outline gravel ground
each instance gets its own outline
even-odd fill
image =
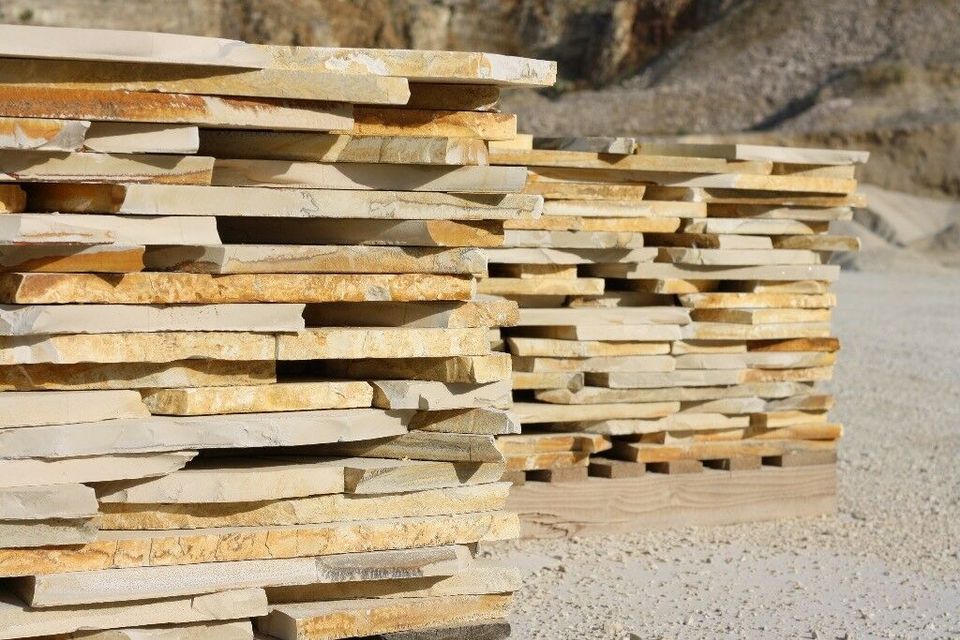
[[[910,276],[902,274],[844,273],[837,288],[841,304],[833,319],[843,345],[832,388],[838,399],[833,416],[847,427],[840,458],[840,512],[838,516],[712,528],[693,528],[610,537],[504,543],[489,549],[494,557],[531,571],[528,583],[516,600],[513,618],[516,638],[950,638],[960,637],[960,392],[960,273],[936,276]]]

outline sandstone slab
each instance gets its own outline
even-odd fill
[[[488,355],[421,358],[365,359],[352,361],[332,360],[321,363],[320,369],[328,376],[362,379],[399,379],[435,381],[449,383],[484,384],[509,379],[511,374],[510,355],[499,353],[489,353]]]
[[[496,447],[494,436],[452,433],[413,431],[397,436],[378,439],[325,445],[318,450],[325,455],[338,455],[349,456],[461,462],[502,462],[503,456]]]
[[[195,185],[208,185],[212,181],[213,159],[209,157],[178,155],[116,154],[104,154],[81,152],[54,154],[38,151],[0,150],[0,181],[31,182],[89,182],[94,180],[107,182],[152,183]],[[2,105],[3,92],[0,88],[0,110]]]
[[[87,482],[108,481],[162,476],[180,469],[195,456],[196,452],[179,451],[167,453],[102,456],[60,459],[37,459],[5,460],[0,467],[0,487],[20,487],[34,485],[54,485]]]
[[[197,154],[199,150],[199,132],[198,127],[190,125],[118,122],[100,122],[92,122],[84,141],[84,150],[102,153],[152,153]]]
[[[95,522],[92,518],[68,519],[59,518],[43,520],[0,520],[0,548],[23,548],[42,547],[60,545],[81,545],[95,540],[97,535],[97,527]]]
[[[150,413],[135,390],[108,390],[106,391],[71,391],[25,392],[7,391],[0,394],[0,428],[22,427],[89,422],[114,419],[146,417]]]
[[[24,214],[5,214],[0,220],[0,241],[14,243],[95,244],[118,243],[132,245],[145,244],[199,245],[220,243],[220,238],[216,226],[216,218],[208,217],[187,218],[162,216],[133,218],[124,216],[59,214]]]
[[[83,148],[85,135],[91,124],[85,120],[63,120],[34,118],[0,117],[0,149],[21,151],[34,150],[68,152],[78,151]],[[6,65],[10,61],[5,61],[4,70]]]
[[[382,380],[370,382],[374,389],[373,406],[385,409],[415,409],[426,411],[490,407],[509,408],[512,401],[512,392],[510,379],[482,385],[449,383],[429,381]]]
[[[373,392],[368,382],[356,381],[320,381],[316,382],[284,382],[270,385],[161,389],[142,389],[144,403],[153,415],[200,415],[296,411],[327,409],[340,409],[370,407],[373,399]]]
[[[91,518],[97,514],[97,501],[93,490],[81,484],[61,484],[59,485],[34,485],[0,489],[0,520],[6,521],[11,520],[31,521],[57,519],[62,520],[75,520]]]
[[[295,334],[278,335],[276,339],[276,359],[282,360],[359,359],[368,358],[439,358],[451,356],[482,356],[490,352],[485,328],[459,329],[417,328],[372,328],[338,327],[334,328],[310,328]]]

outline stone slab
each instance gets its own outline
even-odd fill
[[[89,245],[38,243],[40,244],[14,244],[0,245],[0,271],[11,272],[21,271],[67,273],[118,274],[142,271],[144,267],[143,262],[144,247],[126,244],[108,244],[96,243]]]
[[[669,343],[589,341],[559,340],[540,338],[509,337],[507,341],[511,353],[517,356],[534,356],[556,358],[581,358],[623,356],[647,356],[669,354],[671,348]]]
[[[471,302],[455,303],[440,302],[434,303],[395,303],[391,302],[329,303],[310,305],[306,308],[305,317],[308,326],[380,326],[422,328],[470,328],[511,326],[519,320],[519,310],[515,302],[494,300],[484,300]]]
[[[533,149],[542,149],[576,151],[622,155],[631,154],[637,149],[637,142],[635,138],[623,137],[543,137],[535,136],[532,141]]]
[[[34,485],[55,485],[86,482],[109,481],[124,479],[133,479],[160,476],[173,472],[181,468],[195,456],[196,452],[181,452],[123,455],[61,459],[39,459],[5,460],[0,467],[0,487],[20,487]]]
[[[408,429],[429,432],[460,433],[483,435],[496,435],[520,432],[520,425],[515,415],[510,412],[489,408],[463,409],[421,412],[415,414],[408,425]]]
[[[339,409],[371,407],[374,392],[366,381],[318,381],[314,382],[284,382],[268,385],[164,389],[142,389],[143,401],[153,415],[199,415],[297,411],[327,409]]]
[[[551,278],[545,277],[535,278],[510,278],[488,277],[480,280],[477,289],[479,294],[512,298],[523,296],[551,296],[584,295],[601,295],[604,290],[604,281],[599,278]]]
[[[14,243],[67,243],[84,244],[117,243],[132,245],[155,245],[159,244],[190,245],[219,244],[220,240],[216,225],[216,219],[212,217],[189,218],[160,216],[152,217],[134,217],[108,215],[42,214],[19,213],[0,216],[0,241]]]
[[[696,309],[752,309],[763,308],[824,309],[836,306],[837,296],[831,293],[813,294],[767,293],[707,293],[685,294],[678,296],[679,301],[684,307]]]
[[[0,117],[0,150],[17,150],[21,151],[36,150],[66,152],[80,151],[84,145],[84,138],[91,123],[83,120],[65,120],[34,118]],[[4,70],[9,61],[5,61]]]
[[[513,265],[570,265],[589,264],[599,262],[642,262],[651,260],[655,255],[651,249],[575,249],[571,248],[559,249],[552,247],[540,246],[538,247],[514,247],[492,248],[485,251],[491,263]]]
[[[561,405],[576,405],[622,403],[679,402],[701,402],[719,399],[752,397],[771,398],[782,398],[811,392],[807,385],[796,382],[774,382],[772,383],[744,383],[733,386],[715,387],[663,387],[644,389],[612,389],[600,387],[586,386],[578,390],[556,389],[537,392],[536,396],[538,400]]]
[[[146,627],[132,627],[102,631],[80,631],[68,636],[69,640],[254,640],[252,625],[249,620],[244,621],[188,623],[180,624],[175,626],[161,625]]]
[[[87,182],[91,181],[196,185],[209,185],[212,177],[213,158],[200,156],[137,154],[106,154],[78,152],[52,154],[40,151],[0,150],[0,181],[29,182]],[[3,91],[0,87],[0,109],[2,109]]]
[[[93,490],[81,484],[62,484],[58,485],[34,485],[0,489],[0,521],[12,520],[31,521],[55,519],[62,520],[72,520],[92,518],[97,512],[97,501]]]
[[[0,521],[0,548],[27,548],[63,545],[81,545],[95,540],[97,535],[97,527],[94,519],[88,518],[81,519],[17,520],[6,520]]]
[[[365,359],[352,361],[336,360],[325,361],[320,368],[327,376],[342,377],[356,379],[389,379],[430,380],[449,383],[483,384],[509,379],[511,374],[511,364],[509,354],[489,353],[488,355],[472,356],[459,356],[435,358],[415,358]]]
[[[0,428],[23,427],[98,421],[103,420],[146,417],[149,412],[136,391],[121,390],[107,391],[66,391],[28,392],[6,391],[0,394]]]
[[[488,407],[509,408],[512,402],[512,390],[510,380],[481,385],[449,383],[429,381],[382,380],[370,382],[374,389],[373,406],[385,409],[417,409],[423,411],[478,408]]]
[[[669,262],[680,265],[729,266],[792,265],[813,265],[820,264],[820,257],[814,251],[786,249],[701,249],[679,248],[659,248],[658,262]]]
[[[276,336],[276,359],[289,361],[302,360],[379,358],[440,358],[452,356],[482,356],[490,352],[486,328],[456,329],[424,328],[381,328],[337,327],[333,328],[310,328],[295,334],[285,334]]]
[[[12,213],[21,212],[25,209],[26,203],[26,194],[24,190],[17,185],[7,184],[0,183],[0,213]]]
[[[449,111],[433,109],[403,109],[368,106],[358,106],[353,109],[354,123],[352,128],[343,128],[335,132],[359,136],[369,135],[386,136],[461,137],[486,140],[501,140],[513,138],[517,130],[517,116],[510,113],[464,111]]]
[[[489,462],[498,463],[503,461],[503,456],[497,448],[494,436],[452,433],[413,431],[402,435],[374,440],[336,443],[322,446],[318,451],[324,455],[395,458],[404,459],[458,462]]]
[[[410,84],[410,98],[405,105],[409,108],[420,109],[439,109],[453,111],[493,111],[498,109],[501,92],[499,87],[491,85],[439,83],[429,83],[419,82]]]
[[[103,153],[152,153],[199,154],[199,127],[188,125],[148,123],[111,122],[92,122],[83,144],[85,150]]]
[[[590,420],[627,419],[644,419],[659,418],[676,413],[680,407],[678,402],[668,401],[658,402],[654,401],[630,403],[626,402],[601,404],[550,404],[534,402],[516,402],[513,409],[522,424],[566,422],[578,422]]]
[[[639,145],[638,153],[645,154],[722,158],[730,160],[747,160],[766,161],[794,164],[834,165],[861,164],[867,161],[869,153],[864,151],[786,147],[737,143],[719,143],[715,144],[667,142],[645,142]]]
[[[344,466],[345,492],[362,495],[420,491],[453,487],[490,484],[498,482],[504,471],[503,464],[487,462],[455,462],[366,458],[346,458],[332,463]]]
[[[520,150],[495,148],[491,148],[490,160],[492,164],[523,165],[534,167],[557,167],[579,169],[601,169],[606,171],[657,172],[702,173],[720,173],[727,170],[727,162],[722,159],[698,158],[689,158],[665,155],[621,155],[582,151],[537,149],[533,150]]]
[[[646,279],[732,280],[761,280],[784,281],[808,280],[835,281],[839,275],[839,266],[822,264],[804,265],[722,266],[711,266],[661,263],[640,263],[638,264],[610,264],[585,266],[586,275],[609,278]]]
[[[514,356],[512,360],[515,371],[528,372],[582,372],[587,373],[620,371],[639,372],[672,372],[675,368],[675,357],[668,355],[640,355],[636,356],[601,356],[582,358],[566,358]]]

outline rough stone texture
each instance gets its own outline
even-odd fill
[[[101,631],[88,631],[76,632],[68,637],[73,640],[254,640],[251,621],[189,623],[173,626],[161,625],[144,628],[134,627]]]
[[[498,482],[503,472],[502,465],[495,463],[433,462],[416,460],[395,460],[368,458],[353,458],[337,461],[344,466],[345,488],[348,493],[359,494],[377,494],[414,491],[472,485],[485,485]]]
[[[0,549],[0,575],[7,577],[115,568],[261,559],[302,557],[381,550],[439,546],[516,538],[520,532],[517,515],[501,512],[449,516],[371,520],[315,525],[302,525],[277,528],[251,527],[189,531],[147,532],[102,531],[97,541],[79,547],[42,549]]]
[[[357,381],[325,381],[321,382],[295,382],[264,385],[169,389],[142,389],[143,401],[153,415],[198,415],[338,409],[370,407],[373,399],[373,391],[368,383]]]
[[[282,360],[360,359],[375,358],[443,358],[451,356],[482,356],[490,352],[486,328],[456,329],[422,328],[310,328],[298,333],[277,336],[276,359]]]
[[[24,427],[85,422],[123,418],[134,418],[145,417],[150,414],[137,391],[117,390],[113,391],[73,391],[25,392],[7,391],[0,394],[0,428]]]
[[[51,154],[40,151],[0,150],[0,159],[3,169],[0,173],[0,181],[36,182],[40,181],[61,182],[88,182],[92,180],[112,182],[210,185],[213,167],[213,158],[198,156],[119,154],[98,154],[82,152],[61,154]],[[3,92],[0,88],[0,109],[3,108]]]
[[[80,519],[93,517],[97,511],[96,497],[92,489],[83,485],[75,484],[63,484],[50,486],[26,486],[14,488],[0,489],[0,520]]]
[[[105,244],[95,243],[91,246],[68,244],[39,244],[6,245],[0,253],[0,271],[22,271],[68,273],[115,274],[138,272],[144,268],[143,261],[144,247],[126,244]]]
[[[91,123],[80,120],[59,120],[32,118],[0,117],[0,150],[38,150],[67,152],[78,151],[83,148],[84,138]],[[5,61],[5,69],[8,61]]]
[[[58,243],[99,244],[103,243],[192,245],[215,244],[220,242],[215,218],[180,218],[163,216],[147,218],[132,218],[121,216],[82,215],[64,214],[51,215],[43,214],[9,214],[0,218],[0,241],[15,243]]]
[[[488,407],[509,408],[512,402],[512,392],[510,380],[483,385],[455,384],[426,381],[385,380],[371,382],[374,389],[373,405],[385,409],[418,409],[424,411]]]
[[[555,405],[527,402],[516,402],[513,409],[523,424],[534,423],[570,422],[586,420],[619,419],[625,418],[636,419],[658,418],[675,413],[679,410],[679,402],[654,402],[640,403],[626,402],[606,404],[574,405]],[[655,374],[661,377],[665,374]]]
[[[20,212],[24,210],[26,203],[26,194],[18,185],[0,184],[0,213],[9,213]]]
[[[171,473],[181,468],[195,456],[196,452],[181,452],[170,453],[97,456],[67,459],[40,459],[6,460],[0,466],[0,487],[19,487],[46,484],[62,484],[132,479],[161,476]]]
[[[495,438],[487,435],[459,434],[415,431],[398,436],[365,441],[345,442],[323,446],[321,450],[325,455],[341,455],[365,457],[410,458],[416,460],[429,460],[463,462],[501,462],[503,457],[495,445]]]
[[[514,414],[496,409],[469,409],[467,410],[453,410],[422,412],[416,413],[408,425],[409,430],[486,435],[495,435],[520,432],[520,426]]]
[[[77,519],[23,520],[6,520],[0,521],[0,548],[22,548],[43,547],[59,545],[79,545],[93,541],[97,536],[97,527],[95,521],[89,518]]]
[[[199,149],[199,127],[187,125],[144,123],[110,122],[92,122],[84,141],[84,149],[102,153],[154,153],[197,154]]]

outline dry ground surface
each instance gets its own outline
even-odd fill
[[[516,638],[960,638],[960,356],[960,271],[929,275],[844,272],[838,287],[840,302],[834,322],[844,346],[832,386],[838,398],[834,416],[847,426],[840,459],[840,507],[838,516],[712,528],[694,528],[610,537],[504,543],[489,549],[493,556],[529,570],[532,575],[517,599],[513,617]]]

